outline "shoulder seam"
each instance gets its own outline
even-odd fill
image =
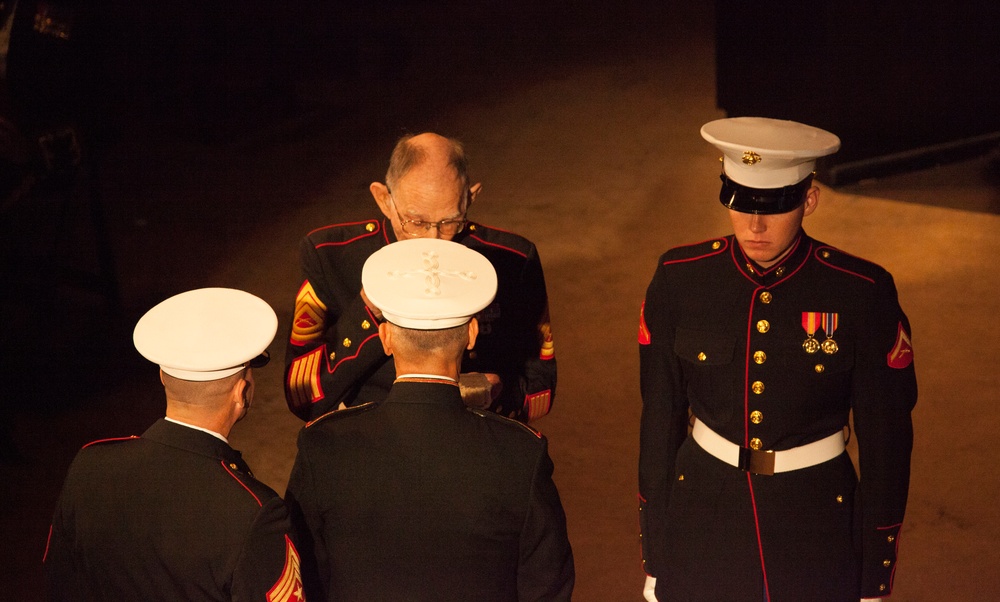
[[[307,429],[319,422],[334,416],[341,417],[352,415],[361,411],[371,409],[377,405],[377,402],[371,401],[365,403],[340,409],[331,410],[306,423],[304,427]]]
[[[313,230],[307,233],[306,238],[311,239],[313,236],[323,232],[339,228],[347,229],[353,227],[365,226],[364,230],[356,235],[345,240],[325,242],[314,242],[310,240],[316,249],[317,248],[328,246],[339,246],[346,245],[359,240],[378,235],[382,230],[380,221],[376,219],[372,219],[362,221],[328,225]]]
[[[877,264],[871,261],[845,252],[829,245],[823,245],[816,248],[813,252],[813,257],[821,264],[831,269],[839,271],[874,284],[876,279],[830,263],[827,259],[822,256],[822,251],[833,251],[844,256],[864,263],[871,266],[876,269],[884,269]]]
[[[666,252],[669,253],[676,250],[693,248],[710,242],[714,244],[710,252],[705,253],[687,258],[661,261],[661,265],[668,265],[691,262],[715,256],[723,253],[727,251],[729,247],[729,241],[727,237],[709,239],[696,243],[674,247]]]
[[[474,234],[470,234],[469,238],[473,239],[484,245],[513,253],[523,258],[527,258],[527,253],[505,245],[487,241]]]
[[[83,445],[81,449],[85,449],[91,446],[109,443],[116,443],[137,439],[141,437],[134,435],[125,437],[109,438],[97,440],[88,443]]]
[[[467,410],[482,418],[494,419],[503,422],[511,423],[519,427],[523,430],[533,435],[539,439],[543,438],[541,432],[519,421],[491,412],[474,408],[467,408]]]
[[[254,499],[260,507],[263,507],[263,503],[260,499],[241,478],[230,469],[225,460],[220,460],[220,463],[224,470],[246,490]]]

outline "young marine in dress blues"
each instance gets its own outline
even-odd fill
[[[639,498],[646,600],[736,602],[856,601],[889,595],[895,574],[899,536],[907,501],[913,435],[911,417],[917,394],[909,322],[899,304],[892,276],[885,269],[808,236],[800,225],[818,207],[819,189],[813,182],[815,159],[838,150],[840,140],[829,132],[790,121],[736,117],[707,123],[701,134],[724,153],[720,199],[729,212],[734,234],[667,251],[659,260],[642,306],[639,339],[643,408],[640,433]],[[858,472],[845,449],[845,431],[851,419],[858,446]]]

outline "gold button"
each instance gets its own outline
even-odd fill
[[[335,352],[331,352],[329,355],[329,359],[331,362],[335,360],[336,358],[336,354]]]
[[[883,562],[883,566],[887,568],[891,566],[891,562],[889,559],[885,559]]]
[[[370,232],[374,231],[376,227],[376,223],[370,222],[366,224],[366,229],[369,233]]]
[[[762,303],[767,304],[771,302],[773,297],[771,293],[767,291],[763,291],[760,295],[760,299]]]
[[[369,321],[365,320],[361,323],[361,326],[363,330],[367,330],[371,328],[371,325]]]
[[[681,474],[678,476],[678,480],[681,481],[683,481],[685,477],[683,476],[685,475]]]
[[[782,266],[782,267],[777,268],[776,272],[776,275],[780,277],[784,275],[786,271],[786,268]]]
[[[762,394],[765,388],[763,383],[760,381],[755,381],[751,386],[751,390],[756,394]]]
[[[746,266],[747,271],[751,274],[754,274],[755,272],[753,266],[749,263],[747,263]]]
[[[760,424],[763,420],[763,416],[762,412],[758,411],[753,411],[750,415],[750,419],[753,424]]]
[[[892,534],[887,537],[887,541],[890,543],[894,542],[895,538]]]
[[[699,361],[703,362],[707,360],[707,356],[704,352],[700,352],[697,357]]]
[[[879,591],[881,592],[886,590],[886,585],[884,584],[880,584],[879,587]]]
[[[351,346],[352,342],[349,338],[345,338],[343,341],[343,346],[348,348]]]
[[[755,451],[760,450],[763,446],[762,441],[758,438],[752,438],[750,441],[750,448]]]
[[[842,504],[843,502],[843,496],[841,495],[836,496],[836,498],[837,504]]]
[[[765,352],[758,350],[753,355],[754,362],[758,364],[762,364],[766,361],[767,357]]]
[[[237,469],[237,465],[234,463],[230,463],[229,466],[231,469],[235,470]]]
[[[830,256],[830,252],[828,251],[823,251],[821,254],[823,258],[829,258]]]
[[[475,224],[468,224],[468,227],[470,231],[475,232],[476,230],[477,229]]]
[[[758,332],[763,333],[767,333],[770,328],[770,323],[766,320],[759,320],[756,325]]]
[[[712,249],[716,250],[720,248],[721,247],[721,243],[718,241],[716,241],[712,243]]]
[[[816,373],[820,373],[824,372],[825,368],[823,364],[817,364],[814,368],[814,369]]]

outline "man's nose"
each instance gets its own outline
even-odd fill
[[[450,241],[454,240],[456,233],[450,232],[442,232],[440,225],[436,225],[431,229],[433,233],[429,235],[438,239]]]
[[[436,238],[440,239],[441,235],[439,230],[436,225],[430,225],[420,230],[419,233],[409,233],[410,237],[415,238],[424,238],[429,239]]]
[[[427,231],[427,237],[431,238],[442,239],[447,240],[447,237],[442,234],[441,229],[439,224],[433,224]]]
[[[758,214],[752,214],[750,222],[750,231],[754,233],[761,233],[767,231],[766,221],[765,217]]]

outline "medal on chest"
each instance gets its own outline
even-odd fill
[[[831,355],[837,353],[839,348],[833,336],[839,326],[839,314],[831,312],[802,312],[802,326],[808,336],[801,346],[807,354],[814,354],[821,350],[825,353]],[[815,338],[816,331],[822,328],[827,338],[821,342]]]
[[[822,313],[822,327],[827,338],[821,345],[822,351],[827,354],[835,354],[838,350],[838,346],[835,340],[833,339],[833,335],[838,326],[838,313]]]
[[[802,346],[805,352],[809,354],[813,354],[819,351],[821,344],[815,339],[815,335],[820,323],[820,312],[802,312],[802,325],[807,334],[807,339],[803,342]]]

